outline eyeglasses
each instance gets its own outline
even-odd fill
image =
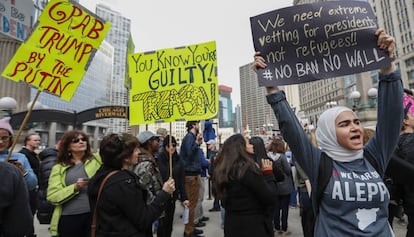
[[[80,141],[87,142],[87,139],[82,137],[83,138],[74,138],[72,139],[72,143],[79,143]]]
[[[10,140],[9,139],[12,137],[10,136],[1,136],[0,139],[2,142],[6,142]]]
[[[176,147],[178,145],[174,143],[170,145],[173,147]]]

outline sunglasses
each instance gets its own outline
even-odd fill
[[[87,142],[87,139],[85,138],[73,138],[72,141],[72,143],[79,143],[80,141]]]
[[[173,147],[176,147],[178,145],[174,143],[170,145]]]

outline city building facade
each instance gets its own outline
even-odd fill
[[[252,69],[253,63],[249,63],[239,68],[240,82],[241,111],[242,117],[242,126],[243,132],[247,136],[260,135],[267,134],[271,135],[273,131],[278,131],[278,124],[273,111],[266,101],[266,91],[264,87],[259,87],[258,84],[257,74]]]
[[[120,13],[102,4],[96,4],[96,15],[107,21],[111,22],[111,27],[105,39],[110,44],[114,47],[113,74],[109,86],[109,104],[116,106],[129,106],[129,95],[128,90],[125,85],[128,80],[127,70],[127,59],[128,53],[133,45],[131,34],[131,20],[125,17]],[[109,121],[108,132],[114,132],[116,133],[129,131],[129,119],[110,118]]]
[[[316,124],[319,116],[325,109],[337,105],[341,105],[353,108],[361,120],[363,125],[367,127],[374,127],[376,123],[376,101],[378,82],[378,71],[371,71],[312,82],[299,84],[300,102],[303,117],[312,124]],[[377,18],[379,26],[385,28],[386,32],[392,35],[396,38],[396,62],[401,71],[403,83],[406,88],[414,88],[414,52],[413,27],[409,24],[414,21],[414,0],[399,0],[392,3],[385,0],[372,0],[364,2],[369,2]],[[294,5],[318,2],[322,2],[315,0],[294,0]]]
[[[36,109],[52,109],[70,112],[75,114],[88,109],[109,105],[109,90],[112,77],[112,69],[114,54],[114,49],[108,42],[103,41],[100,47],[97,51],[75,93],[70,101],[66,101],[54,95],[45,92],[41,93],[37,101],[39,104]],[[42,143],[51,146],[56,143],[67,129],[72,126],[54,122],[45,122],[43,123],[36,123],[35,131],[41,136]],[[77,128],[82,130],[91,135],[91,140],[94,149],[97,147],[103,135],[107,132],[109,124],[109,119],[102,119],[88,122]],[[32,88],[31,91],[31,100],[33,100],[37,90]]]
[[[234,129],[235,133],[241,133],[243,132],[242,125],[242,112],[241,107],[238,103],[235,107],[234,118]]]
[[[394,36],[396,43],[396,62],[401,71],[402,80],[405,88],[414,89],[414,0],[396,0],[391,2],[384,0],[369,0],[370,3],[377,17],[379,25],[385,29],[390,35]]]
[[[70,102],[62,100],[56,96],[42,92],[35,104],[34,109],[45,109],[45,113],[49,109],[58,111],[67,111],[75,113],[95,107],[104,106],[109,105],[109,101],[110,95],[107,89],[111,84],[112,74],[112,67],[114,59],[114,48],[109,44],[104,41],[91,62],[81,83]],[[0,98],[9,97],[13,98],[17,103],[16,107],[12,108],[1,108],[1,110],[7,110],[10,114],[26,111],[31,103],[37,90],[31,89],[28,84],[21,82],[15,82],[5,78],[1,78],[0,83]],[[65,131],[69,129],[73,129],[73,126],[56,122],[42,122],[26,125],[23,131],[22,138],[26,132],[36,132],[40,134],[42,139],[42,146],[53,146]],[[0,31],[0,51],[2,56],[0,59],[0,71],[3,71],[16,52],[23,39],[19,39]],[[93,148],[97,148],[100,138],[108,131],[108,119],[88,122],[77,128],[82,130],[90,135]],[[25,16],[25,19],[30,19],[35,22],[48,2],[47,0],[30,0],[23,6],[20,4],[27,0],[21,1],[11,1],[10,4],[14,5],[17,11],[26,13],[28,8],[32,8],[31,15]],[[22,6],[24,9],[17,8]],[[13,129],[19,129],[18,126]],[[49,116],[45,114],[45,117]]]
[[[232,103],[231,96],[232,88],[224,85],[220,85],[218,86],[219,94],[219,111],[218,115],[219,119],[219,126],[220,128],[224,128],[233,127],[233,118]]]

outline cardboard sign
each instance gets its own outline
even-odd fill
[[[405,111],[411,113],[412,116],[414,116],[414,98],[412,96],[404,95],[403,100],[403,105],[406,110],[408,111]],[[410,104],[410,106],[407,105]]]
[[[109,23],[103,21],[81,6],[67,0],[52,0],[48,4],[41,15],[37,26],[26,42],[22,44],[8,65],[3,72],[2,76],[15,81],[23,81],[28,83],[42,91],[45,90],[60,97],[65,100],[69,101],[72,97],[76,90],[87,69],[89,62],[105,37],[110,27]]]
[[[132,79],[132,88],[130,92],[130,124],[133,125],[154,123],[157,121],[171,122],[179,119],[192,120],[200,120],[214,117],[218,111],[218,90],[216,46],[215,41],[177,48],[162,49],[153,52],[132,54],[128,56],[129,69],[129,73]]]
[[[258,70],[259,85],[264,86],[295,84],[346,75],[383,68],[390,65],[390,60],[386,51],[378,48],[377,43],[377,38],[374,34],[378,27],[375,16],[368,2],[358,1],[334,1],[299,5],[269,12],[250,18],[255,51],[260,51],[267,64],[267,68]]]

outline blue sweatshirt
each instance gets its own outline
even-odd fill
[[[389,194],[381,177],[367,159],[356,159],[351,162],[343,162],[333,161],[332,176],[322,195],[315,227],[315,236],[333,237],[344,236],[388,237],[394,235],[388,223],[387,217],[388,213]],[[397,71],[388,75],[380,75],[378,95],[377,127],[375,134],[364,148],[365,152],[369,152],[376,160],[380,170],[384,173],[398,140],[403,114],[402,100],[403,92],[400,73]],[[272,107],[279,123],[279,127],[284,138],[288,143],[297,161],[309,176],[313,190],[318,190],[318,174],[321,151],[311,144],[292,110],[287,102],[283,90],[267,96],[267,101]],[[316,192],[312,192],[313,206],[317,208]]]
[[[27,172],[27,173],[24,178],[25,181],[28,189],[30,191],[35,189],[38,183],[37,177],[36,176],[32,168],[31,167],[29,162],[27,158],[24,154],[20,153],[13,153],[10,155],[10,159],[17,159],[17,161],[21,163]],[[0,162],[5,162],[8,153],[8,149],[3,152],[0,152]]]

